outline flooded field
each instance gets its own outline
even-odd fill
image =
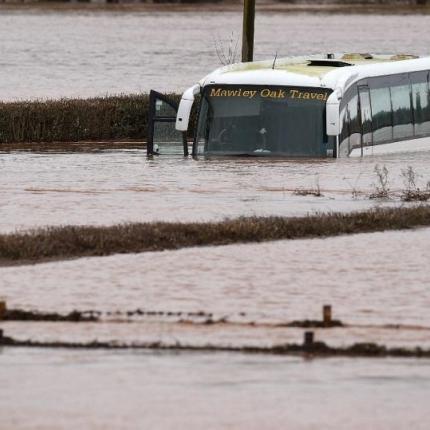
[[[96,340],[133,345],[137,342],[154,341],[169,345],[267,345],[301,341],[304,330],[278,327],[274,324],[298,318],[320,318],[320,303],[333,303],[335,317],[352,325],[347,329],[316,329],[316,338],[332,345],[348,345],[354,342],[376,342],[390,346],[429,347],[429,275],[425,267],[428,260],[430,229],[411,232],[380,233],[337,238],[211,248],[96,258],[16,268],[1,268],[2,291],[11,307],[64,311],[75,309],[125,310],[139,308],[165,311],[162,316],[144,316],[121,320],[117,315],[100,323],[41,323],[7,322],[1,326],[13,338],[46,341],[86,342]],[[0,348],[0,428],[63,429],[79,427],[132,429],[139,425],[157,428],[278,428],[286,424],[298,429],[346,427],[356,429],[376,426],[380,429],[425,429],[430,418],[426,400],[430,382],[430,362],[424,359],[376,359],[350,358],[310,359],[229,353],[86,350]],[[170,317],[168,312],[202,312],[224,322],[207,325],[199,318]],[[383,325],[392,322],[402,325],[403,329]]]
[[[159,157],[149,161],[142,149],[91,153],[36,154],[24,152],[0,153],[0,168],[3,176],[0,185],[0,233],[48,225],[95,225],[142,221],[195,221],[216,220],[245,215],[277,215],[294,216],[317,212],[362,210],[383,205],[390,206],[402,204],[395,194],[392,200],[369,199],[369,195],[374,193],[379,183],[374,170],[376,165],[388,167],[389,190],[399,193],[406,186],[403,173],[410,165],[417,174],[417,185],[424,189],[429,179],[430,152],[372,157],[362,159],[309,161],[264,160],[249,159],[199,160],[177,157]],[[311,194],[319,189],[323,196],[317,198]]]
[[[406,428],[426,429],[430,417],[427,405],[427,394],[430,388],[430,363],[417,360],[355,360],[333,359],[317,361],[286,358],[219,354],[192,354],[113,352],[97,352],[84,356],[79,351],[25,350],[4,351],[0,356],[0,383],[3,388],[0,392],[0,425],[4,428],[42,428],[46,429],[87,428],[99,429],[106,428],[124,429],[147,428],[172,429],[183,428],[192,429],[277,429],[287,427],[296,429],[369,428],[402,430]]]
[[[336,347],[346,347],[358,342],[408,348],[430,348],[429,285],[430,228],[317,239],[287,241],[88,258],[16,267],[0,267],[0,296],[9,307],[43,312],[102,311],[102,321],[81,323],[4,321],[0,328],[13,339],[46,342],[104,342],[125,347],[152,341],[164,346],[263,347],[302,342],[305,329],[285,326],[295,320],[320,319],[322,305],[329,304],[344,327],[314,329],[316,339]],[[0,428],[33,429],[111,428],[268,429],[274,428],[427,429],[430,416],[426,402],[430,384],[430,362],[425,359],[316,359],[232,353],[44,349],[0,347]],[[404,173],[410,165],[421,189],[430,181],[430,152],[369,157],[363,159],[307,161],[240,159],[200,160],[172,156],[147,159],[144,149],[81,152],[0,152],[0,234],[53,225],[102,225],[146,221],[207,221],[249,215],[300,216],[322,212],[349,212],[385,206],[412,205],[401,201],[401,194],[408,184]],[[218,65],[214,40],[226,40],[240,25],[240,12],[129,13],[77,11],[60,13],[29,11],[1,11],[0,95],[2,100],[100,95],[156,89],[179,92]],[[430,15],[376,15],[280,14],[264,12],[258,14],[256,32],[256,58],[319,52],[348,51],[384,51],[429,53],[428,40],[423,36],[430,23]],[[387,166],[390,199],[370,199],[380,186],[374,167]]]
[[[226,48],[233,32],[233,40],[240,40],[241,11],[159,12],[124,13],[80,11],[59,13],[42,11],[3,11],[0,15],[0,100],[39,98],[82,97],[122,93],[147,92],[152,88],[164,91],[182,91],[220,65],[215,46],[217,40]],[[429,54],[428,40],[424,35],[430,24],[430,15],[403,15],[309,14],[258,12],[256,23],[256,59],[267,59],[276,56],[299,55],[323,52],[387,52]]]
[[[94,339],[117,343],[150,342],[160,341],[167,344],[234,346],[239,345],[265,346],[285,342],[302,342],[302,329],[285,328],[281,325],[294,320],[321,319],[321,305],[331,303],[336,318],[351,326],[346,328],[319,330],[318,339],[335,345],[348,345],[354,342],[376,342],[393,346],[430,346],[430,318],[428,314],[430,277],[426,265],[430,251],[430,228],[421,230],[365,234],[325,239],[282,241],[260,244],[234,245],[208,248],[194,248],[172,251],[88,258],[65,262],[47,263],[33,266],[2,268],[2,292],[7,298],[9,307],[66,313],[75,309],[114,312],[101,323],[42,323],[4,322],[4,329],[15,338],[25,340],[89,342]],[[147,312],[128,317],[125,312],[140,309]],[[406,327],[406,332],[389,325]]]
[[[0,269],[0,294],[11,308],[66,313],[75,310],[96,310],[106,313],[99,323],[2,322],[1,327],[6,335],[18,340],[89,343],[95,340],[124,346],[150,342],[172,347],[186,345],[193,347],[268,347],[288,343],[302,343],[304,329],[284,327],[293,320],[321,319],[321,305],[332,304],[334,316],[348,326],[343,328],[314,329],[316,339],[334,347],[346,347],[356,343],[375,343],[389,347],[430,348],[429,283],[430,228],[411,231],[388,232],[323,239],[300,240],[92,258]],[[177,428],[179,422],[190,428],[261,428],[278,428],[282,422],[300,429],[336,427],[345,422],[353,430],[377,423],[380,429],[424,428],[429,416],[423,393],[428,391],[429,369],[427,360],[383,359],[327,359],[309,362],[301,358],[251,356],[229,353],[77,351],[0,348],[0,385],[7,388],[0,395],[0,428],[72,428],[85,424],[90,428],[135,428],[136,423],[147,423],[156,428]],[[120,222],[162,220],[210,220],[243,215],[303,215],[316,212],[360,210],[385,205],[403,205],[398,195],[405,186],[403,172],[410,165],[418,175],[418,186],[426,186],[430,153],[404,154],[360,159],[295,162],[278,160],[196,160],[170,157],[147,159],[143,150],[118,150],[93,153],[43,153],[15,152],[0,154],[1,181],[0,232],[9,232],[38,226],[72,224],[112,224]],[[374,165],[387,166],[393,199],[380,201],[368,198],[378,185]],[[319,190],[323,196],[298,195],[295,190]],[[128,391],[118,405],[119,387]],[[128,316],[127,312],[138,309],[143,312]],[[169,415],[160,412],[168,407]]]

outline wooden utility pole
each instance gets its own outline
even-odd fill
[[[242,48],[242,62],[249,62],[253,61],[254,41],[255,14],[255,0],[244,0],[243,23]]]

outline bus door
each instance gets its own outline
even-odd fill
[[[176,117],[179,104],[164,95],[153,90],[151,90],[150,94],[147,145],[147,155],[179,155],[188,156],[188,146],[186,133],[175,130]]]
[[[371,106],[369,86],[358,86],[359,100],[360,105],[361,123],[362,132],[361,135],[361,148],[362,156],[366,146],[367,147],[373,145],[372,122],[372,115]]]

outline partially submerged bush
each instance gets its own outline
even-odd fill
[[[386,199],[390,198],[390,192],[388,176],[389,173],[387,168],[385,165],[381,167],[377,164],[374,169],[375,175],[376,173],[377,181],[375,185],[374,183],[375,188],[375,192],[370,195],[370,199]]]
[[[149,100],[149,94],[140,94],[136,95],[125,95],[84,99],[65,99],[49,101],[0,102],[0,143],[55,142],[70,142],[100,140],[146,140],[148,128]],[[176,101],[180,100],[180,95],[170,94],[169,97]],[[195,112],[190,124],[195,124]]]
[[[31,142],[41,142],[120,139],[127,138],[137,139],[144,136],[147,128],[147,116],[149,97],[144,94],[135,96],[125,96],[98,98],[84,100],[78,99],[65,99],[54,101],[44,101],[0,103],[0,142],[4,143]]]
[[[402,175],[404,179],[405,188],[402,193],[401,198],[404,202],[421,201],[421,202],[430,200],[430,182],[427,182],[425,189],[420,189],[417,185],[417,180],[418,176],[412,167],[413,166],[408,166],[408,168],[402,171]]]
[[[321,192],[319,177],[317,173],[315,176],[315,186],[312,188],[298,188],[294,190],[293,194],[299,196],[307,196],[322,197],[323,195]]]

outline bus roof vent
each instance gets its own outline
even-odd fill
[[[343,61],[331,59],[312,59],[314,60],[309,60],[309,62],[308,66],[317,66],[336,67],[340,67],[351,66],[352,64]]]
[[[344,60],[351,61],[364,60],[368,60],[373,59],[373,56],[371,54],[367,53],[347,53],[343,55],[341,59]]]
[[[398,54],[391,57],[390,60],[395,61],[407,60],[411,59],[415,59],[419,58],[418,56],[409,54]]]

